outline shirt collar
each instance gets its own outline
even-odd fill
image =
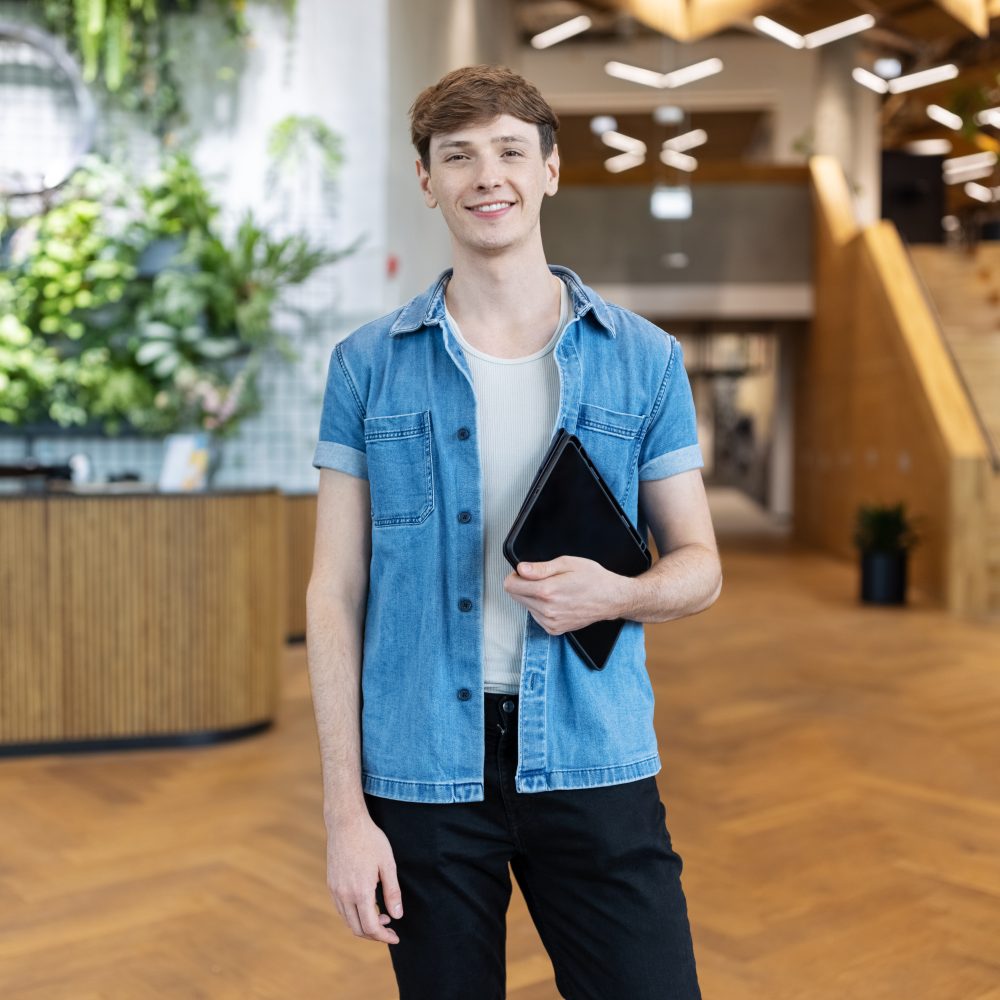
[[[400,311],[389,331],[390,337],[443,324],[445,317],[444,288],[453,271],[451,267],[442,272],[433,284],[424,292],[411,299]],[[558,276],[567,284],[570,294],[572,310],[575,318],[580,318],[591,310],[597,322],[612,338],[616,336],[616,330],[607,305],[599,295],[583,283],[577,274],[566,266],[549,264],[549,270]]]

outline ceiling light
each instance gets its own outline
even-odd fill
[[[859,67],[852,69],[852,76],[855,81],[864,86],[878,93],[884,94],[889,91],[889,84],[887,81],[866,69]]]
[[[926,111],[927,115],[933,120],[953,130],[959,131],[962,126],[962,118],[958,115],[936,104],[927,105]]]
[[[994,170],[993,165],[989,165],[949,171],[945,171],[943,175],[944,182],[949,185],[961,184],[970,181],[977,180],[989,177],[993,174]]]
[[[612,77],[652,87],[659,88],[663,86],[662,81],[663,74],[650,70],[628,64],[615,61],[610,61],[605,64],[605,72]]]
[[[967,183],[964,187],[964,192],[970,197],[982,202],[992,202],[994,199],[993,191],[985,186],[974,183]]]
[[[656,123],[660,125],[671,125],[678,124],[684,120],[684,110],[676,105],[661,105],[653,110],[653,118]]]
[[[933,139],[917,140],[906,143],[903,147],[906,151],[916,155],[946,155],[952,151],[952,142],[945,138]]]
[[[689,263],[689,258],[687,254],[683,252],[677,251],[665,254],[661,256],[661,263],[666,267],[673,269],[681,269],[687,267]]]
[[[676,152],[670,149],[662,149],[660,153],[660,159],[664,164],[689,172],[697,169],[697,159],[682,152]]]
[[[903,92],[951,79],[959,75],[959,69],[953,64],[946,64],[941,66],[898,77],[888,82],[888,89],[890,93],[894,94]]]
[[[976,123],[982,125],[988,125],[996,128],[1000,128],[1000,107],[987,109],[977,113],[974,117]]]
[[[672,88],[676,88],[706,77],[717,74],[723,70],[723,63],[721,59],[713,57],[667,73],[663,74],[663,82],[661,86]]]
[[[679,152],[683,152],[701,145],[707,141],[707,132],[703,129],[696,129],[674,137],[663,142],[662,148],[669,149]]]
[[[875,25],[876,19],[870,14],[863,14],[810,33],[804,36],[805,48],[814,48],[845,37],[867,30]]]
[[[942,165],[946,172],[957,170],[977,168],[983,166],[992,166],[996,164],[998,157],[997,153],[990,151],[976,153],[957,157],[944,161]]]
[[[659,219],[679,219],[690,218],[692,213],[692,202],[690,188],[685,186],[676,186],[656,185],[651,195],[650,210],[653,217]]]
[[[640,165],[645,162],[645,158],[644,154],[629,152],[625,152],[604,161],[605,168],[611,172],[618,173],[636,166]]]
[[[645,154],[646,150],[646,144],[640,140],[620,133],[616,131],[609,130],[601,135],[601,139],[604,143],[612,148],[625,152],[640,154]]]
[[[617,120],[613,116],[607,115],[594,116],[590,121],[590,129],[593,134],[600,136],[609,131],[617,130],[618,126]]]
[[[941,223],[943,229],[947,232],[952,232],[957,231],[960,227],[960,221],[955,215],[947,215],[942,218]]]
[[[537,49],[543,49],[549,47],[585,31],[592,25],[589,17],[585,15],[580,15],[534,36],[530,39],[530,44]]]
[[[885,79],[889,79],[899,76],[902,71],[902,65],[899,59],[888,57],[882,57],[876,59],[873,65],[875,73]]]
[[[806,43],[804,37],[763,15],[753,17],[753,26],[759,31],[793,48],[800,49],[804,48]]]

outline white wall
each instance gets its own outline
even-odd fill
[[[389,0],[388,43],[389,74],[387,204],[388,214],[387,237],[388,251],[399,258],[398,276],[387,285],[386,310],[394,308],[425,288],[451,261],[450,235],[438,209],[427,209],[417,183],[415,164],[417,154],[410,141],[408,109],[421,90],[434,83],[447,72],[462,65],[485,63],[505,63],[514,47],[514,30],[507,3],[489,0]]]

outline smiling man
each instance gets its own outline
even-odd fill
[[[451,235],[452,263],[425,292],[341,341],[331,355],[314,465],[321,470],[314,563],[308,594],[308,658],[323,770],[329,889],[339,913],[357,936],[388,943],[402,1000],[498,1000],[505,995],[506,913],[515,876],[553,966],[559,991],[570,1000],[691,1000],[700,996],[678,853],[674,851],[654,776],[662,768],[653,723],[653,692],[646,665],[643,622],[668,622],[707,609],[721,593],[721,570],[702,480],[694,407],[678,340],[633,313],[604,301],[567,267],[546,264],[539,210],[559,186],[558,118],[533,85],[504,67],[476,66],[453,71],[420,94],[410,111],[419,186],[428,208],[441,211]],[[643,576],[623,578],[591,560],[569,556],[508,570],[501,547],[542,457],[559,426],[577,435],[644,538],[651,529],[660,558]],[[595,671],[579,658],[564,634],[595,621],[623,617],[626,624],[603,670]]]

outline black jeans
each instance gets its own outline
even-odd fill
[[[405,915],[387,925],[396,930],[400,943],[388,946],[402,1000],[502,1000],[506,992],[506,913],[512,889],[509,863],[554,969],[557,988],[566,1000],[700,1000],[687,907],[680,880],[683,859],[673,851],[654,777],[603,787],[533,793],[516,793],[513,780],[517,761],[517,695],[486,693],[485,801],[467,803],[412,803],[364,794],[370,814],[393,847]],[[376,893],[380,912],[387,912],[380,885]]]

